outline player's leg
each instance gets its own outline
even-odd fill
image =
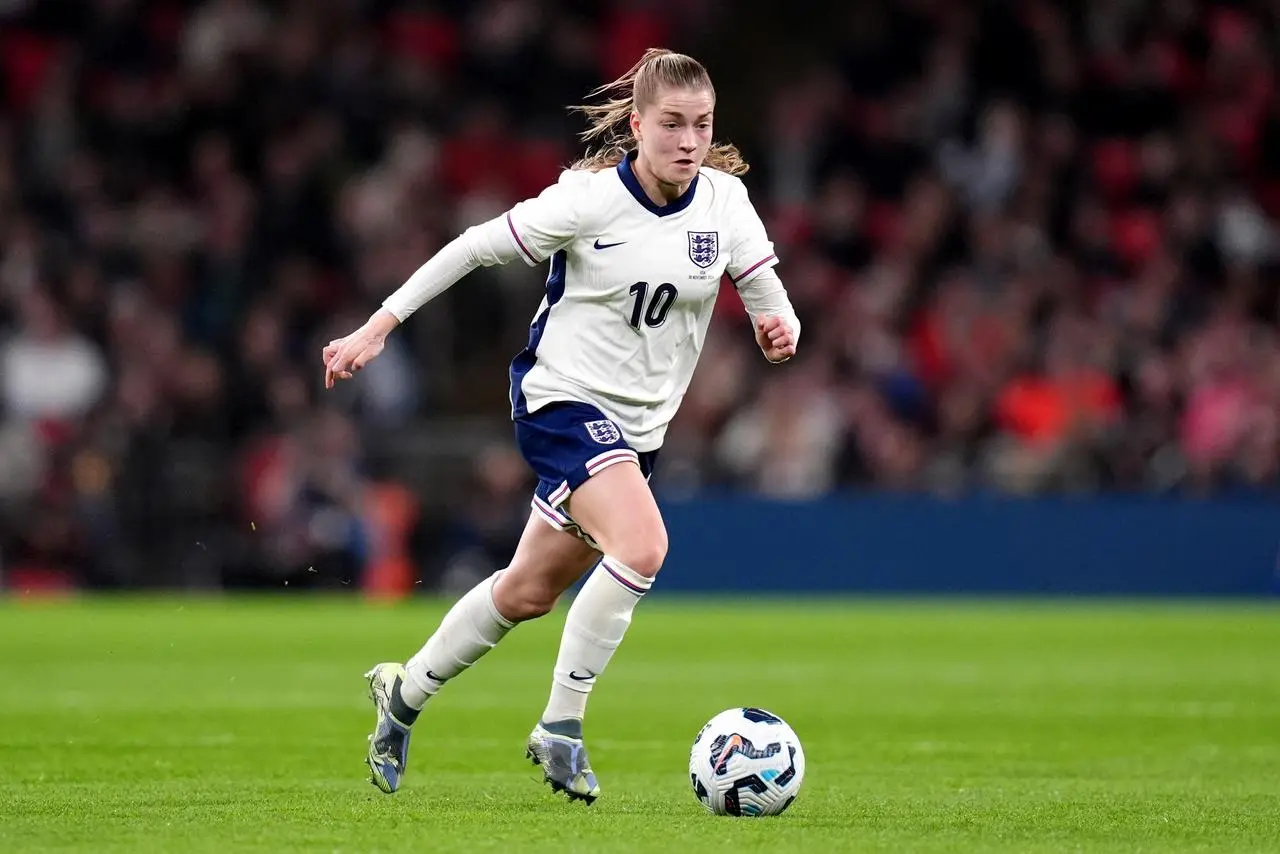
[[[582,529],[593,539],[604,556],[575,599],[567,616],[551,693],[542,719],[546,722],[583,719],[590,691],[624,637],[635,608],[650,587],[666,556],[667,534],[657,505],[639,466],[629,463],[611,466],[585,481],[569,498],[567,511]]]
[[[366,674],[377,713],[376,727],[370,738],[368,760],[374,784],[388,794],[396,790],[406,767],[410,730],[428,699],[439,691],[443,684],[474,664],[509,632],[516,623],[542,616],[553,608],[559,595],[570,586],[598,559],[598,554],[577,536],[550,526],[535,512],[529,519],[510,565],[479,583],[452,606],[425,645],[403,666],[396,663],[381,663]]]
[[[460,599],[445,617],[436,632],[406,664],[407,679],[403,697],[410,710],[419,709],[447,681],[468,668],[500,641],[515,624],[539,617],[553,609],[560,594],[575,582],[598,559],[598,554],[578,537],[548,525],[532,512],[509,565],[483,581]]]
[[[667,538],[664,524],[640,466],[629,461],[604,468],[577,487],[568,500],[568,513],[604,554],[574,600],[567,614],[548,704],[529,741],[529,752],[542,766],[554,789],[564,789],[571,796],[591,802],[600,793],[583,744],[582,722],[590,691],[620,644],[630,624],[635,607],[651,585],[666,556]],[[652,455],[640,457],[647,467]]]
[[[600,553],[580,536],[574,526],[566,526],[536,510],[530,516],[514,557],[508,567],[499,574],[493,590],[494,603],[498,611],[512,622],[521,622],[542,616],[553,610],[561,595],[582,577],[600,558]]]

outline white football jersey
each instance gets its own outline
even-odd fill
[[[514,418],[558,400],[590,403],[617,422],[627,440],[638,452],[658,449],[688,387],[705,340],[723,273],[727,272],[749,310],[795,316],[774,276],[768,293],[754,293],[747,287],[752,279],[778,262],[773,247],[740,179],[704,166],[680,199],[661,207],[648,198],[631,169],[630,156],[615,168],[594,172],[569,170],[537,197],[515,205],[505,216],[513,249],[531,266],[551,258],[545,297],[530,328],[528,346],[512,361],[510,390]]]

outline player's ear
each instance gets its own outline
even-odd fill
[[[632,134],[636,141],[640,142],[640,125],[641,121],[639,111],[632,109],[630,116],[629,123]]]

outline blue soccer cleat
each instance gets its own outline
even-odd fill
[[[374,704],[377,717],[374,731],[369,737],[369,747],[366,761],[371,771],[371,782],[385,793],[394,793],[399,787],[406,769],[410,736],[410,727],[397,720],[390,711],[392,693],[397,682],[406,679],[404,667],[397,663],[380,663],[364,675],[369,681],[369,694]]]
[[[570,800],[581,800],[589,805],[601,794],[598,782],[590,766],[586,750],[581,737],[581,724],[578,720],[548,724],[540,722],[529,736],[526,756],[533,764],[542,768],[545,780],[551,787],[553,792],[564,792]]]

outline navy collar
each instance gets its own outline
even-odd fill
[[[687,189],[679,198],[664,205],[657,205],[647,194],[634,173],[633,164],[638,152],[633,150],[627,152],[616,168],[623,185],[639,203],[656,216],[665,216],[677,213],[687,208],[693,200],[698,180],[696,173]]]

